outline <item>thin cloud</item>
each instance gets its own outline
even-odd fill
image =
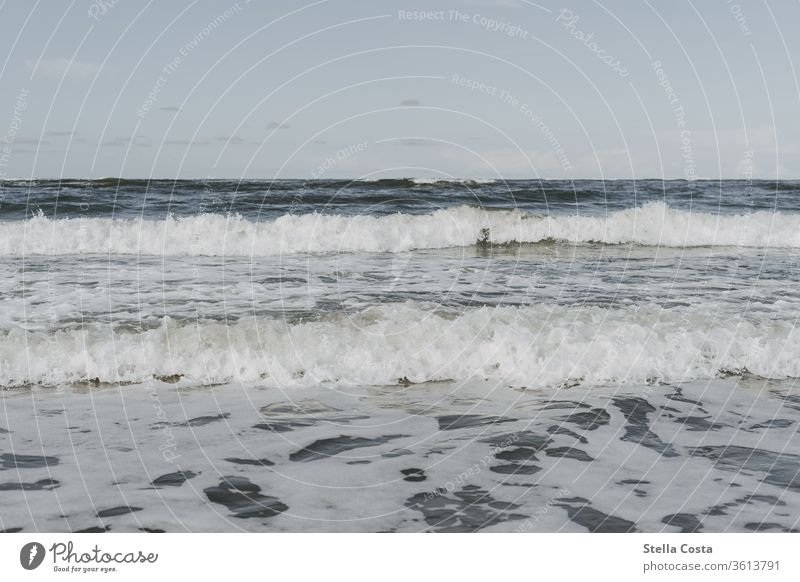
[[[125,147],[132,145],[135,147],[148,147],[151,145],[142,141],[144,136],[135,136],[133,137],[118,137],[102,143],[102,147]]]
[[[238,136],[219,136],[215,138],[218,141],[231,143],[229,144],[239,145],[248,143],[246,140]]]
[[[290,126],[286,124],[277,122],[275,121],[270,121],[267,125],[267,129],[271,130],[278,129],[288,129]]]
[[[13,143],[23,145],[45,145],[50,143],[49,141],[32,138],[18,138],[13,141]]]
[[[403,146],[414,147],[426,147],[433,146],[437,145],[437,143],[428,139],[422,138],[405,138],[400,140],[400,142]]]
[[[411,98],[409,99],[405,99],[400,102],[401,106],[419,106],[422,104],[419,100]]]
[[[183,146],[192,145],[210,145],[210,141],[202,139],[197,140],[171,140],[163,141],[164,145],[185,145]]]

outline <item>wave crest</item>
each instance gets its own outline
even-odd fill
[[[114,382],[143,382],[155,377],[182,377],[185,381],[209,384],[242,381],[278,387],[306,386],[322,383],[353,385],[392,385],[404,378],[412,382],[481,379],[515,386],[536,387],[583,384],[674,382],[713,377],[723,371],[744,371],[770,378],[800,377],[800,331],[789,322],[766,320],[755,322],[740,318],[715,318],[706,310],[685,308],[668,310],[649,305],[638,309],[576,308],[540,305],[516,308],[475,308],[458,315],[440,313],[430,306],[408,303],[374,307],[353,315],[340,314],[323,321],[291,324],[281,320],[249,319],[228,325],[210,322],[180,325],[167,318],[160,327],[139,333],[112,331],[108,326],[96,325],[80,330],[49,332],[27,332],[17,329],[0,334],[0,385],[57,384],[85,381]]]
[[[742,215],[719,215],[682,211],[659,202],[611,213],[606,216],[557,215],[541,216],[514,209],[500,210],[461,206],[441,209],[431,214],[356,215],[288,214],[271,221],[255,222],[236,216],[209,214],[161,220],[133,220],[98,218],[85,218],[52,220],[40,215],[28,220],[0,223],[0,255],[134,254],[192,256],[268,256],[284,254],[340,252],[402,252],[411,250],[469,246],[479,243],[499,244],[550,241],[577,243],[632,244],[675,247],[714,246],[768,247],[800,248],[800,215],[760,212]]]

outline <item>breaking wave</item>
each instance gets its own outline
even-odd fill
[[[103,324],[87,325],[84,329],[27,332],[21,329],[0,332],[0,385],[55,384],[81,382],[140,382],[167,377],[187,382],[209,384],[239,381],[277,387],[307,386],[319,384],[390,385],[402,382],[479,379],[516,386],[533,387],[684,381],[714,377],[722,372],[747,372],[769,378],[800,377],[800,332],[791,322],[775,320],[750,321],[742,317],[716,318],[711,310],[684,308],[664,309],[651,305],[635,309],[534,305],[525,307],[475,308],[456,314],[438,312],[434,306],[416,303],[375,306],[355,314],[339,314],[320,321],[296,323],[270,319],[250,319],[231,324],[204,322],[181,324],[166,318],[159,327],[140,332],[114,330]]]
[[[800,247],[800,215],[764,211],[738,215],[722,215],[686,212],[657,202],[600,216],[562,215],[541,216],[514,209],[501,210],[462,206],[445,208],[426,215],[400,213],[381,216],[362,215],[288,214],[271,221],[253,221],[234,215],[207,214],[158,220],[135,220],[100,218],[50,219],[42,215],[23,221],[0,222],[0,255],[137,254],[155,255],[260,256],[301,253],[350,252],[402,252],[411,250],[469,246],[479,244],[532,243],[544,241],[576,243],[632,244],[675,247],[714,246],[767,247]]]

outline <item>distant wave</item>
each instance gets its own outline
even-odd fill
[[[373,307],[353,315],[338,314],[321,321],[291,324],[281,320],[249,319],[230,324],[203,322],[181,325],[167,318],[160,327],[139,333],[114,331],[98,323],[82,330],[25,332],[20,328],[0,333],[0,386],[81,382],[140,382],[163,377],[208,384],[241,381],[285,388],[318,384],[377,385],[444,380],[484,379],[514,386],[549,387],[619,383],[674,382],[715,377],[722,372],[748,372],[759,376],[777,378],[800,376],[800,330],[790,322],[774,320],[752,321],[739,317],[716,318],[706,310],[687,308],[661,309],[653,305],[632,309],[535,305],[526,307],[474,308],[455,316],[439,313],[424,304],[408,303]]]
[[[444,185],[455,184],[477,185],[492,184],[499,181],[495,179],[484,178],[462,179],[451,179],[429,178],[412,178],[411,181],[416,184],[422,185],[435,184],[440,184]]]
[[[314,180],[307,182],[312,186],[321,188],[340,189],[355,187],[361,189],[417,189],[421,188],[430,189],[461,187],[476,187],[501,182],[500,180],[480,178],[468,179],[417,178],[376,178],[374,179],[340,180]]]
[[[6,179],[5,183],[9,186],[31,188],[35,187],[54,188],[78,187],[83,188],[127,188],[144,190],[151,187],[166,187],[178,190],[193,190],[206,188],[212,185],[216,187],[222,186],[234,190],[240,189],[248,190],[254,187],[261,191],[291,189],[305,185],[323,189],[337,189],[355,187],[366,189],[391,189],[414,188],[420,186],[477,186],[496,183],[501,180],[485,178],[460,179],[424,178],[386,178],[364,179],[315,179],[311,180],[293,179],[260,180],[240,179],[183,180],[158,178],[139,178],[100,177],[94,178],[28,179]]]
[[[644,206],[618,211],[605,216],[558,215],[542,216],[515,210],[496,210],[465,206],[452,207],[424,215],[394,214],[381,216],[359,215],[286,214],[273,221],[253,222],[238,216],[208,214],[154,221],[93,218],[51,220],[41,215],[25,221],[0,222],[0,255],[135,254],[189,256],[267,256],[283,254],[341,252],[402,252],[411,250],[469,246],[480,244],[534,243],[544,241],[579,243],[633,244],[674,247],[716,246],[771,247],[800,248],[800,215],[760,212],[744,215],[720,215],[688,212],[671,208],[662,203],[651,203]]]

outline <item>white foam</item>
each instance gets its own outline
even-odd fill
[[[108,325],[88,325],[85,330],[26,332],[18,328],[0,334],[0,384],[7,386],[31,383],[55,384],[87,380],[140,382],[156,376],[183,374],[186,381],[208,383],[242,381],[280,387],[303,386],[325,383],[356,385],[395,384],[402,377],[414,382],[454,379],[483,379],[516,386],[555,386],[568,382],[591,384],[625,383],[638,384],[653,380],[673,382],[712,377],[725,370],[747,370],[756,375],[773,378],[800,377],[800,332],[790,322],[766,319],[753,322],[740,317],[716,318],[711,311],[696,308],[660,309],[654,306],[622,309],[536,305],[526,307],[474,308],[456,316],[438,313],[431,306],[407,303],[374,307],[353,315],[338,315],[326,320],[291,325],[279,320],[243,320],[231,325],[203,322],[181,326],[166,318],[161,327],[138,333],[113,332]]]
[[[411,181],[419,185],[444,184],[491,184],[497,182],[497,179],[487,178],[444,179],[442,178],[411,178]]]
[[[605,217],[570,215],[538,216],[515,210],[492,210],[463,206],[443,209],[427,215],[397,214],[382,216],[361,215],[355,216],[310,214],[282,216],[272,221],[253,222],[239,216],[203,215],[154,221],[93,218],[51,220],[41,215],[28,220],[0,223],[0,255],[133,254],[191,256],[269,256],[283,254],[336,252],[402,252],[411,250],[470,246],[481,240],[499,244],[515,242],[532,243],[549,240],[583,243],[635,244],[674,247],[699,246],[800,247],[800,215],[760,212],[744,215],[718,215],[688,212],[670,208],[662,203],[651,203],[645,206],[614,212]]]

